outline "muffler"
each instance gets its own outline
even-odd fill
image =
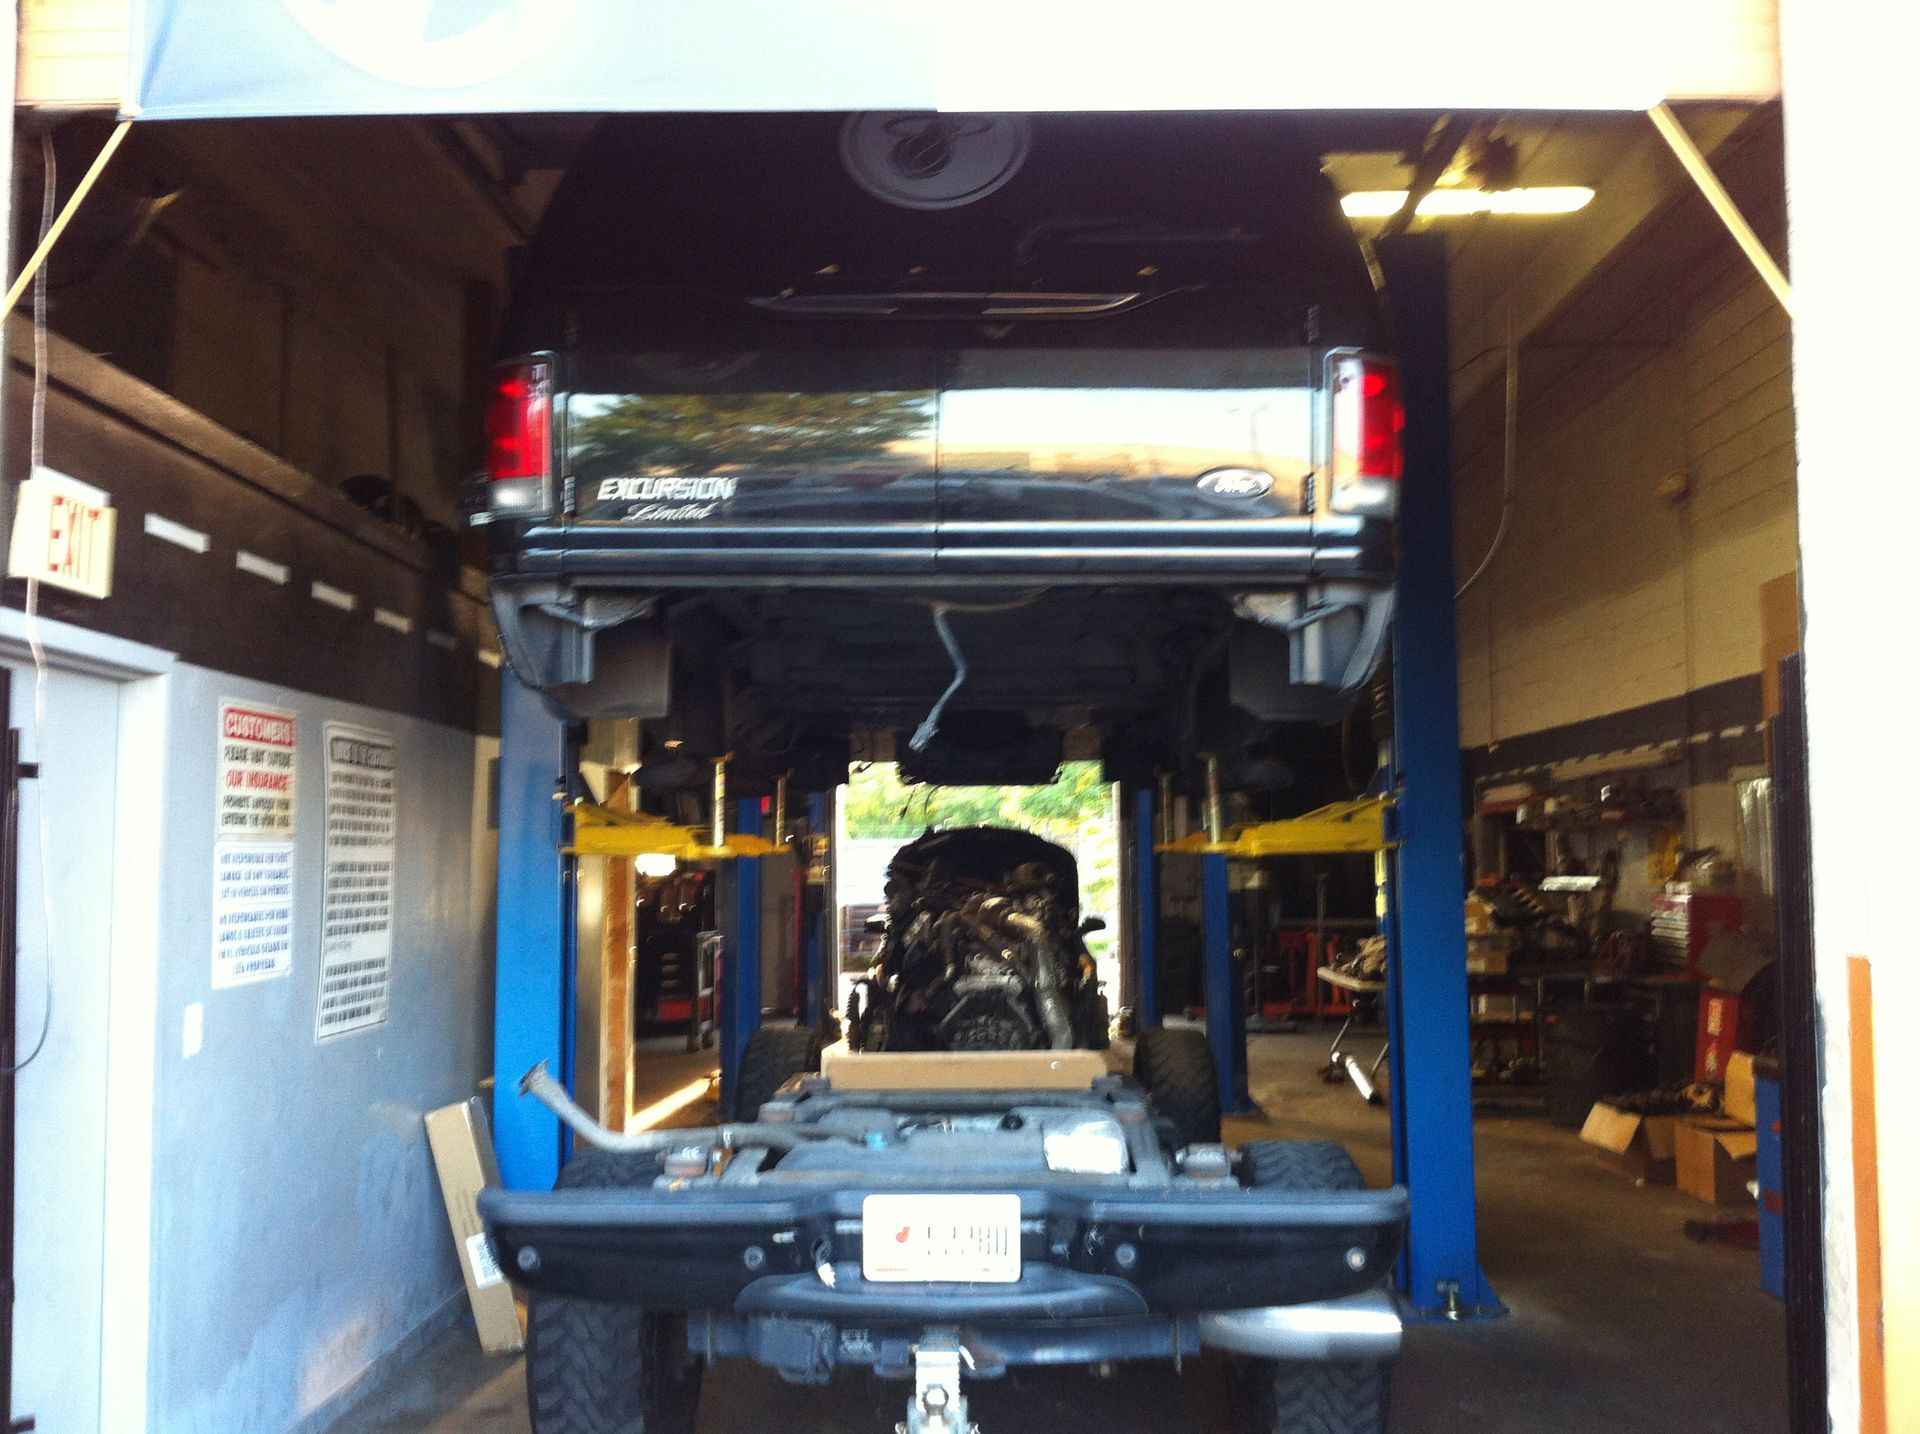
[[[1202,1313],[1198,1318],[1202,1344],[1237,1354],[1280,1360],[1378,1362],[1396,1357],[1402,1344],[1402,1321],[1392,1296],[1386,1290],[1375,1290],[1333,1301]]]

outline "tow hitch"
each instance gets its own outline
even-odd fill
[[[913,1348],[915,1390],[908,1407],[906,1420],[896,1426],[896,1434],[979,1434],[968,1415],[967,1401],[961,1391],[961,1366],[963,1361],[971,1367],[972,1361],[962,1345],[956,1328],[931,1328]]]

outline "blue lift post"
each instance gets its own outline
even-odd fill
[[[1503,1312],[1479,1266],[1464,921],[1463,812],[1459,740],[1452,490],[1451,401],[1446,249],[1441,235],[1402,235],[1379,246],[1400,354],[1406,457],[1399,525],[1402,536],[1393,637],[1394,722],[1393,761],[1398,841],[1390,883],[1388,1009],[1395,1179],[1409,1188],[1412,1206],[1401,1280],[1412,1307],[1425,1317],[1465,1318]]]
[[[1201,855],[1202,875],[1204,964],[1204,994],[1207,1034],[1215,1060],[1222,1113],[1243,1114],[1257,1110],[1248,1090],[1246,1023],[1241,986],[1234,964],[1231,937],[1230,858],[1217,852]]]
[[[732,1111],[740,1058],[748,1040],[759,1027],[762,1007],[761,972],[761,861],[757,858],[740,858],[725,864],[731,882],[732,926],[723,949],[719,1010],[719,1041],[723,1108]],[[735,831],[745,835],[762,834],[762,802],[758,796],[740,800],[734,808]]]
[[[1135,888],[1134,959],[1135,976],[1134,1027],[1136,1031],[1149,1029],[1160,1024],[1158,959],[1157,942],[1159,920],[1156,793],[1150,786],[1134,793],[1133,823]]]
[[[833,918],[830,884],[821,894],[820,910],[806,926],[804,959],[805,969],[802,1022],[808,1029],[821,1030],[824,1011],[831,1008],[831,999],[826,993],[827,952],[830,945],[830,923]],[[826,794],[814,793],[808,799],[808,834],[809,844],[830,834],[830,799]],[[810,859],[808,853],[804,851],[795,858],[804,862]]]
[[[567,859],[562,857],[565,817],[561,795],[576,761],[565,725],[548,711],[543,700],[508,674],[502,682],[501,741],[497,783],[498,853],[493,1138],[504,1185],[514,1189],[549,1189],[555,1182],[564,1156],[559,1119],[538,1102],[520,1097],[517,1083],[524,1073],[543,1059],[571,1087],[574,967]]]

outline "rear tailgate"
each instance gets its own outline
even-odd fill
[[[815,331],[821,347],[569,357],[563,453],[574,494],[568,544],[576,571],[643,553],[751,570],[766,556],[812,553],[823,566],[858,551],[862,571],[899,573],[1020,571],[1266,569],[1276,578],[1305,576],[1314,556],[1310,493],[1321,416],[1313,380],[1320,358],[1309,349],[831,347],[831,326]]]
[[[959,351],[949,357],[939,408],[939,566],[958,570],[1037,550],[1070,548],[1089,561],[1137,561],[1161,555],[1192,567],[1195,549],[1281,550],[1304,563],[1310,557],[1312,529],[1308,501],[1318,431],[1313,353],[1310,349],[1082,348]]]
[[[902,572],[925,571],[931,557],[935,516],[935,423],[939,362],[933,354],[910,350],[838,349],[824,345],[818,350],[721,350],[701,354],[645,353],[615,358],[576,355],[568,363],[564,455],[574,494],[570,546],[579,551],[704,553],[753,566],[756,552],[860,548],[868,561],[890,559]]]

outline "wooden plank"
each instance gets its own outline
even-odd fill
[[[855,1052],[837,1044],[823,1052],[822,1071],[837,1090],[1082,1090],[1110,1071],[1104,1054],[1092,1051],[936,1052]]]
[[[16,97],[19,104],[45,108],[120,108],[124,98],[129,57],[132,0],[23,0]]]

